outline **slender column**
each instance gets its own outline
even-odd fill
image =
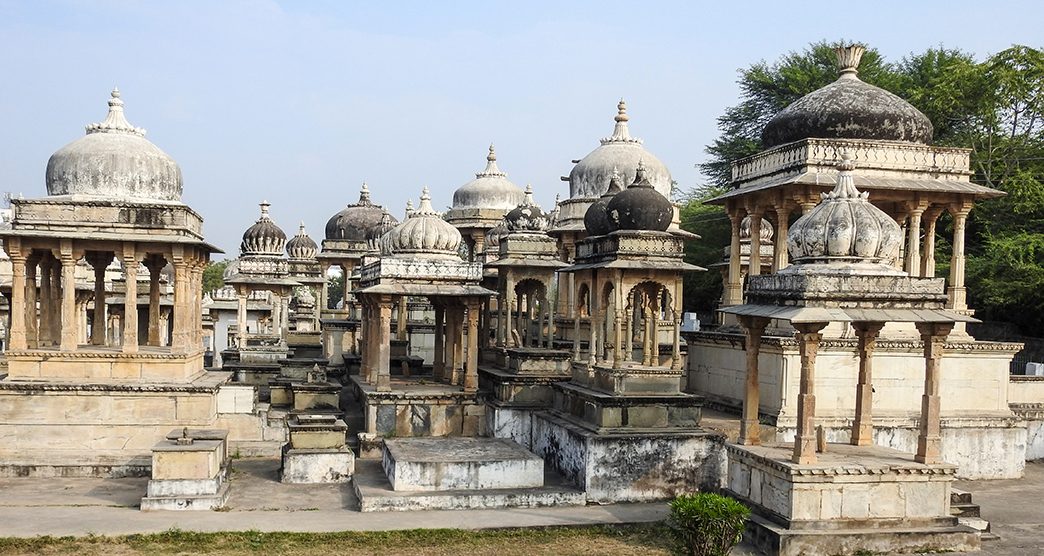
[[[868,446],[873,445],[873,435],[872,406],[873,395],[872,372],[872,361],[878,335],[884,323],[876,322],[854,322],[853,327],[857,336],[857,349],[859,358],[858,382],[857,387],[855,417],[851,434],[851,444],[858,446]]]
[[[598,339],[599,317],[600,309],[597,305],[597,297],[594,285],[596,281],[592,279],[592,287],[589,296],[591,307],[589,321],[589,337],[588,362],[593,367],[597,362],[599,338]]]
[[[317,315],[321,316],[323,312],[328,311],[329,287],[329,277],[328,275],[330,264],[324,261],[320,261],[321,276],[323,280],[321,288],[319,290],[318,310]]]
[[[189,279],[188,262],[181,249],[175,246],[173,254],[174,281],[173,334],[171,345],[172,353],[184,353],[188,352],[189,336],[189,318],[190,308],[188,283]],[[244,291],[238,297],[239,304],[237,315],[240,339],[239,344],[240,348],[245,347],[247,308],[247,295]],[[152,300],[150,294],[150,338],[152,334],[151,325],[151,306]],[[157,305],[159,300],[157,282]],[[158,321],[157,324],[156,322],[158,336]]]
[[[290,295],[286,295],[281,298],[281,322],[280,326],[281,328],[280,333],[282,337],[286,338],[289,333],[289,318],[290,312],[289,307],[290,299]]]
[[[728,306],[742,304],[742,287],[741,250],[740,231],[743,214],[739,209],[728,212],[731,223],[731,234],[730,255],[727,280],[725,284],[723,305]]]
[[[407,311],[408,301],[408,297],[404,295],[399,297],[398,304],[396,338],[399,340],[407,340],[407,323],[408,315]]]
[[[971,201],[959,204],[951,205],[950,210],[953,220],[953,233],[952,252],[948,290],[947,308],[961,310],[967,310],[967,301],[965,283],[965,233],[967,217],[972,207]]]
[[[106,305],[105,282],[105,271],[112,259],[112,253],[106,252],[94,252],[89,261],[94,270],[94,304],[91,334],[91,344],[100,346],[106,344]]]
[[[76,351],[78,344],[79,336],[75,284],[75,273],[76,263],[73,252],[72,240],[61,240],[62,277],[62,298],[61,302],[62,326],[60,345],[61,351]]]
[[[673,314],[672,337],[672,352],[671,369],[677,371],[682,369],[682,359],[680,345],[680,337],[682,318],[680,293],[680,282],[677,289],[677,294],[675,297],[675,306],[672,310]]]
[[[465,364],[464,357],[464,346],[463,342],[464,328],[464,307],[458,304],[454,304],[451,316],[453,325],[452,332],[452,349],[453,353],[450,380],[450,384],[455,385],[463,385],[463,378]]]
[[[434,329],[434,350],[433,371],[434,379],[438,381],[444,379],[445,375],[445,309],[441,302],[435,302],[434,307],[435,320]]]
[[[27,259],[23,254],[20,240],[12,237],[5,246],[12,264],[12,275],[10,305],[9,350],[24,350],[28,348],[26,329],[29,311],[26,302],[28,286],[26,280],[26,267]],[[35,306],[31,308],[35,318]],[[35,283],[31,286],[35,289]]]
[[[920,236],[922,215],[925,209],[924,205],[912,206],[910,211],[907,232],[908,236],[907,241],[906,263],[905,269],[908,274],[913,277],[919,277],[922,263],[920,253]]]
[[[39,325],[37,309],[37,266],[40,260],[40,254],[31,252],[25,260],[24,313],[24,328],[26,336],[26,347],[34,349],[40,346],[38,338]],[[12,311],[13,316],[19,313]]]
[[[951,323],[917,323],[917,328],[921,335],[924,346],[925,370],[924,392],[922,396],[921,422],[915,461],[927,464],[941,463],[941,432],[940,399],[939,395],[941,363],[946,338],[955,324]]]
[[[753,277],[761,274],[761,239],[762,211],[756,208],[748,212],[750,219],[751,245],[748,266],[748,275]]]
[[[58,346],[61,341],[63,328],[62,315],[63,296],[62,279],[62,265],[60,260],[57,260],[55,264],[51,266],[51,304],[52,310],[51,317],[51,333],[52,345]]]
[[[800,387],[798,401],[797,431],[792,462],[802,465],[814,464],[816,460],[815,399],[814,387],[815,377],[815,360],[822,335],[820,332],[828,323],[801,323],[793,325],[797,331],[801,363],[800,380]]]
[[[476,300],[468,303],[467,314],[467,335],[468,339],[467,350],[467,360],[463,383],[463,388],[465,392],[475,392],[478,387],[478,338],[479,304]]]
[[[935,277],[936,268],[935,249],[935,241],[937,221],[941,213],[941,209],[933,208],[926,211],[924,215],[925,234],[924,241],[924,246],[922,255],[920,276],[925,277]]]
[[[391,333],[390,331],[392,315],[391,298],[382,296],[378,302],[379,321],[378,344],[377,378],[376,387],[377,391],[390,391],[390,347]]]
[[[624,349],[624,356],[627,361],[631,361],[633,356],[633,346],[634,334],[633,330],[634,320],[634,295],[631,293],[627,293],[624,310],[626,315]]]
[[[237,291],[237,319],[238,337],[237,344],[240,348],[244,346],[243,340],[247,331],[247,297],[246,293]],[[178,327],[177,308],[175,307],[174,341],[176,342],[179,334]]]
[[[52,311],[52,285],[51,281],[52,273],[51,269],[55,262],[51,253],[47,253],[42,256],[40,264],[40,289],[39,294],[40,316],[38,338],[38,343],[39,347],[50,347],[52,344],[52,327],[51,322],[53,314]]]
[[[622,367],[623,359],[623,318],[624,320],[623,310],[618,306],[614,313],[614,330],[615,338],[613,348],[613,369],[619,369]]]
[[[344,280],[343,294],[342,298],[344,310],[350,310],[351,288],[350,276],[354,269],[354,263],[348,263],[342,265]]]
[[[739,444],[748,445],[760,445],[760,433],[759,410],[760,405],[759,360],[761,340],[769,319],[763,317],[745,316],[740,316],[739,321],[744,330],[745,337],[746,370],[745,391],[742,416],[740,424]]]
[[[149,346],[160,346],[160,273],[166,262],[162,257],[154,254],[151,254],[145,258],[145,265],[149,273],[149,285],[148,338],[147,342]]]
[[[574,319],[573,346],[573,360],[579,362],[580,360],[580,339],[581,327],[580,325],[581,319],[579,311],[575,311],[573,319]]]
[[[525,347],[526,343],[526,339],[523,335],[526,330],[524,327],[524,319],[525,311],[523,310],[524,304],[524,295],[521,293],[517,293],[516,296],[515,312],[515,317],[514,321],[516,330],[518,334],[518,340],[516,343],[513,339],[513,344],[518,344],[518,347]]]
[[[372,330],[375,325],[370,309],[370,301],[368,295],[361,295],[359,298],[360,309],[361,313],[360,317],[361,335],[361,357],[360,376],[363,381],[372,385],[375,381],[374,370],[374,352],[372,348]]]
[[[774,250],[773,271],[777,272],[785,268],[789,265],[789,258],[787,242],[787,238],[789,230],[789,219],[792,208],[792,203],[788,200],[784,200],[775,207],[776,217],[777,219]]]
[[[126,288],[123,323],[123,341],[122,352],[127,353],[136,353],[138,349],[137,279],[139,261],[134,244],[124,244],[124,249],[122,255],[126,280]]]

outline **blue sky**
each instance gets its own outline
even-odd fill
[[[234,257],[241,232],[256,219],[258,201],[270,200],[274,219],[292,236],[301,220],[318,241],[328,217],[358,196],[360,182],[368,181],[374,198],[400,216],[406,201],[430,185],[435,207],[447,207],[453,191],[482,169],[488,143],[496,142],[500,167],[521,187],[530,182],[545,208],[568,186],[558,178],[611,132],[617,99],[627,99],[633,132],[667,165],[682,188],[697,184],[704,146],[716,136],[715,119],[737,99],[736,70],[821,40],[847,39],[868,43],[891,60],[933,46],[957,47],[982,57],[1016,43],[1042,46],[1044,4],[1036,2],[613,2],[416,2],[132,1],[0,1],[0,108],[7,133],[0,134],[0,190],[42,197],[46,162],[52,152],[83,134],[83,125],[103,119],[112,85],[120,86],[129,120],[180,163],[185,179],[185,201],[204,216],[206,237]]]

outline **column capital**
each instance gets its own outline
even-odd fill
[[[967,217],[972,209],[974,204],[973,200],[966,199],[962,199],[959,201],[947,205],[947,210],[955,219],[960,218],[962,219]]]

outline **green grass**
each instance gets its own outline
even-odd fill
[[[557,556],[607,554],[669,554],[669,535],[661,525],[620,527],[599,526],[591,527],[510,529],[471,531],[452,529],[375,532],[301,533],[265,533],[254,531],[210,533],[199,533],[172,529],[163,533],[116,536],[0,538],[0,555],[32,554],[123,555],[151,554],[243,554],[289,555],[318,553],[439,555],[486,554],[499,556],[545,554]]]

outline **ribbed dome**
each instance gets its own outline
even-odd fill
[[[622,179],[615,167],[607,189],[601,197],[590,205],[584,216],[584,223],[588,236],[596,236],[605,235],[611,232],[614,228],[607,211],[607,206],[609,202],[615,195],[623,190]]]
[[[670,201],[652,186],[647,177],[644,163],[639,160],[635,180],[628,188],[612,197],[607,204],[606,211],[613,230],[660,231],[666,231],[670,225],[674,214],[674,208]]]
[[[799,99],[771,119],[762,132],[762,143],[765,148],[809,138],[831,138],[887,140],[927,144],[932,141],[933,129],[930,119],[903,99],[885,90],[861,81],[857,76],[857,68],[865,48],[859,45],[837,47],[837,57],[840,76],[836,81]]]
[[[282,257],[286,242],[286,234],[270,219],[269,210],[270,204],[264,200],[260,205],[261,213],[260,218],[244,232],[240,249],[242,255],[262,255]]]
[[[771,223],[762,217],[759,236],[762,244],[763,245],[772,240],[774,234],[774,230]],[[749,215],[741,220],[740,233],[740,241],[749,241],[751,238],[751,219]]]
[[[514,232],[542,232],[547,229],[549,222],[548,216],[544,212],[540,206],[536,204],[533,198],[532,187],[528,185],[525,194],[525,198],[523,202],[506,214],[504,221],[509,231]]]
[[[305,229],[303,221],[299,227],[299,232],[286,243],[286,251],[289,258],[298,260],[311,259],[315,259],[319,249],[315,241],[310,238]]]
[[[369,230],[379,224],[386,211],[382,206],[372,203],[367,183],[363,183],[360,192],[360,197],[357,203],[348,205],[342,210],[330,218],[325,228],[325,239],[340,240],[363,241],[367,240]],[[393,217],[393,223],[397,222]]]
[[[672,177],[666,166],[657,158],[642,146],[642,139],[630,137],[625,101],[621,100],[618,105],[618,114],[614,117],[616,122],[612,136],[600,140],[601,145],[575,164],[569,175],[570,191],[570,198],[580,198],[589,199],[599,197],[607,188],[612,172],[618,169],[625,184],[633,181],[639,160],[644,162],[648,179],[655,189],[665,196],[671,195]]]
[[[822,202],[800,218],[792,226],[787,237],[789,254],[795,264],[812,263],[875,263],[890,264],[898,255],[903,238],[902,231],[894,219],[868,201],[868,194],[859,192],[855,187],[852,175],[854,164],[846,155],[838,166],[840,171],[836,187],[830,193],[824,193]]]
[[[421,195],[419,208],[409,212],[407,218],[381,237],[381,254],[385,256],[431,258],[459,258],[459,249],[462,239],[460,232],[455,227],[443,220],[432,207],[428,188],[425,186]]]
[[[467,208],[509,210],[513,209],[524,201],[524,192],[517,186],[507,179],[507,175],[500,171],[496,163],[496,156],[494,146],[490,144],[486,168],[481,172],[476,174],[476,178],[454,191],[452,208],[457,209]]]
[[[181,171],[174,159],[144,138],[145,130],[131,125],[125,117],[119,91],[115,87],[108,102],[108,114],[104,121],[86,126],[86,135],[61,148],[50,157],[46,171],[46,184],[48,195],[84,195],[118,199],[150,201],[180,201],[183,187]]]

